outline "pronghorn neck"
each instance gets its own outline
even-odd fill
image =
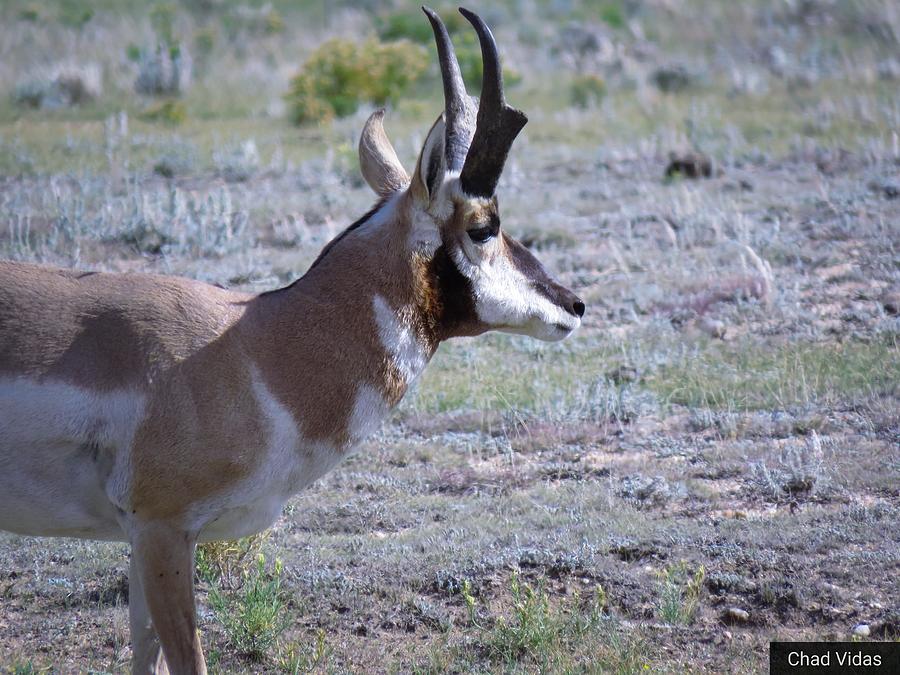
[[[459,301],[446,301],[449,283],[460,283],[446,268],[450,258],[440,251],[409,251],[411,221],[406,198],[402,192],[389,199],[364,222],[357,223],[329,244],[307,273],[289,287],[257,297],[248,309],[253,332],[244,336],[264,382],[294,416],[305,439],[325,441],[336,447],[351,447],[376,427],[399,401],[430,360],[441,341],[454,334],[461,321],[452,315]]]

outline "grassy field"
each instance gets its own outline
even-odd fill
[[[517,80],[507,97],[532,120],[516,144],[499,191],[506,228],[522,239],[589,307],[582,330],[559,345],[499,334],[445,344],[389,422],[348,461],[290,502],[280,521],[262,537],[202,550],[197,572],[203,639],[213,672],[580,673],[765,672],[770,639],[900,639],[900,16],[889,0],[750,2],[532,0],[483,8]],[[426,22],[414,3],[197,0],[169,3],[10,0],[0,6],[0,256],[82,268],[172,273],[246,290],[272,289],[300,276],[324,244],[375,201],[358,172],[355,146],[371,103],[328,124],[294,126],[285,93],[307,58],[328,38],[371,38],[398,14]],[[126,546],[0,535],[0,673],[123,672],[130,662]],[[388,109],[386,128],[408,168],[442,103],[434,64]],[[165,38],[191,59],[179,92],[163,96],[136,93],[144,56]],[[670,155],[705,152],[715,164],[708,178],[665,177]],[[87,91],[77,103],[53,99],[60,73],[77,74]]]

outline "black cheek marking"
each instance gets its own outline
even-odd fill
[[[509,251],[515,267],[529,280],[533,283],[548,283],[552,281],[546,271],[541,264],[533,254],[519,242],[505,235],[504,240]]]
[[[484,330],[477,316],[471,283],[459,270],[446,249],[446,245],[442,245],[436,251],[430,262],[428,271],[436,294],[436,303],[437,314],[434,318],[436,339],[441,340],[455,336],[478,334]]]
[[[535,256],[519,242],[508,237],[504,237],[511,255],[514,266],[527,278],[531,287],[539,294],[556,305],[560,305],[562,301],[561,294],[562,288],[549,275]]]

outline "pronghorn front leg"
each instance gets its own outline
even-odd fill
[[[206,668],[198,633],[193,586],[193,572],[195,540],[185,532],[162,524],[135,524],[132,535],[132,569],[139,584],[154,628],[171,675],[206,674]],[[148,635],[139,624],[138,635],[133,637],[135,648],[135,666],[153,668],[146,660],[138,664],[138,637],[146,641],[140,644],[141,658],[149,660],[151,647],[146,642]],[[149,635],[151,643],[154,635]]]
[[[169,675],[155,628],[152,622],[139,575],[137,570],[136,557],[132,555],[129,577],[129,613],[132,648],[132,674],[137,675]]]

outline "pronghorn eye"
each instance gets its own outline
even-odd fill
[[[485,243],[497,234],[497,228],[493,226],[487,226],[471,230],[467,230],[469,237],[475,242],[481,244]]]

